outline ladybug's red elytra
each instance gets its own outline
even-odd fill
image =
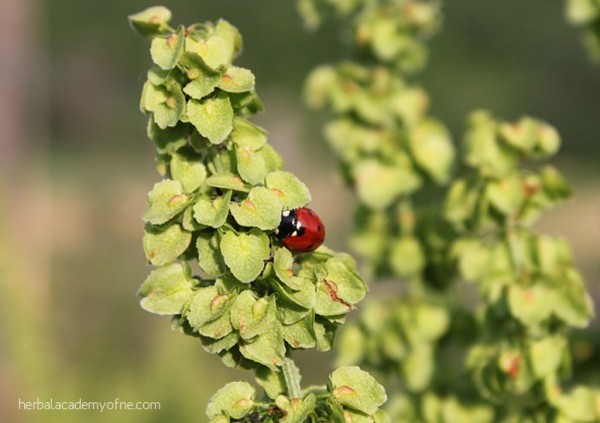
[[[325,236],[325,229],[322,221],[314,211],[308,208],[300,208],[293,210],[288,210],[283,212],[281,222],[275,233],[278,240],[289,250],[295,252],[310,252],[315,250],[323,243]]]

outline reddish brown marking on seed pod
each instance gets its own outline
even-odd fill
[[[337,284],[333,281],[330,281],[326,279],[323,279],[323,282],[327,289],[328,293],[330,297],[333,301],[338,302],[344,305],[350,309],[354,308],[351,304],[340,298],[339,298],[337,294],[338,288]]]

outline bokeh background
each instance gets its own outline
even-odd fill
[[[125,16],[155,4],[145,0],[1,0],[0,11],[0,422],[126,421],[130,422],[205,421],[203,409],[210,395],[228,381],[250,376],[227,368],[202,350],[198,341],[170,331],[169,319],[150,315],[139,308],[135,292],[148,273],[141,246],[146,193],[159,178],[153,167],[154,148],[145,135],[145,117],[138,111],[138,97],[150,61],[147,42],[130,32]],[[468,111],[484,106],[503,118],[514,119],[524,112],[556,124],[565,140],[558,164],[575,187],[576,197],[552,213],[539,225],[543,230],[569,238],[579,266],[584,272],[596,300],[600,304],[598,273],[600,242],[600,67],[589,62],[576,29],[566,25],[562,1],[532,0],[475,1],[451,0],[445,6],[445,30],[431,42],[432,54],[427,70],[413,79],[431,93],[432,113],[446,122],[458,140]],[[290,169],[309,185],[314,197],[312,206],[320,212],[328,228],[328,245],[345,250],[354,200],[335,175],[335,163],[320,137],[320,118],[303,107],[301,96],[302,81],[313,66],[343,57],[338,33],[333,25],[312,34],[304,29],[292,0],[166,0],[161,3],[173,9],[175,21],[189,23],[223,17],[239,27],[245,37],[245,50],[239,64],[254,70],[267,112],[259,119]],[[162,401],[161,411],[97,412],[18,411],[18,399],[111,401],[118,397],[128,401]],[[332,356],[306,352],[299,357],[306,383],[323,383]],[[599,352],[588,344],[588,364],[598,367]]]

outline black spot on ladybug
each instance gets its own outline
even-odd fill
[[[294,236],[301,236],[305,233],[306,229],[306,228],[301,226],[299,227],[298,227],[297,231],[297,235]]]
[[[320,225],[317,226],[317,231],[320,232],[322,231],[322,229]]]
[[[308,249],[311,250],[314,248],[314,244],[310,244],[309,246],[308,244]]]

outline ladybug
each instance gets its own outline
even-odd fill
[[[277,238],[285,247],[294,252],[310,252],[315,250],[323,243],[325,236],[325,229],[322,221],[314,211],[308,208],[300,208],[293,210],[287,210],[283,212],[281,222],[275,233]]]

